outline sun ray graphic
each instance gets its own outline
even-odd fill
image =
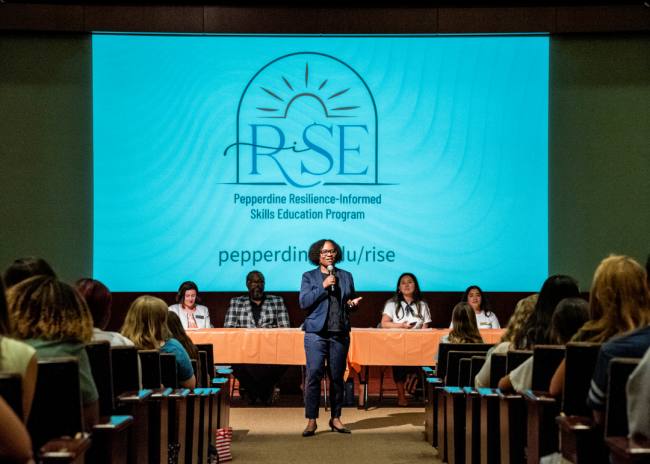
[[[356,117],[356,115],[350,114],[337,114],[332,112],[352,111],[361,107],[359,106],[341,106],[334,108],[328,108],[326,102],[332,99],[337,98],[347,93],[351,88],[347,88],[339,91],[329,96],[318,95],[328,82],[330,78],[324,80],[316,91],[312,92],[307,91],[309,84],[309,66],[307,61],[305,64],[305,92],[299,92],[295,86],[295,80],[293,86],[285,76],[280,76],[282,80],[279,87],[280,90],[273,89],[273,91],[260,86],[260,89],[264,91],[267,96],[263,98],[272,98],[275,105],[279,101],[287,104],[284,108],[274,108],[269,105],[264,107],[257,107],[257,109],[265,113],[275,112],[279,112],[279,115],[257,116],[260,118],[267,118],[286,119],[292,104],[297,100],[301,98],[311,98],[317,100],[320,104],[326,118],[341,118]],[[282,86],[282,81],[287,87]],[[348,93],[344,98],[350,95]]]

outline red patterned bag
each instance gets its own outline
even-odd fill
[[[213,462],[218,463],[228,462],[232,460],[232,457],[230,448],[232,436],[232,426],[227,428],[218,428],[216,431],[216,447],[218,455],[217,459]]]

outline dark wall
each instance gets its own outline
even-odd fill
[[[359,310],[351,315],[351,326],[364,328],[376,327],[381,320],[381,316],[385,302],[392,296],[392,292],[361,292],[357,295],[363,297]],[[460,300],[463,292],[428,292],[423,294],[432,311],[432,327],[439,328],[450,327],[452,309]],[[229,306],[230,299],[241,295],[245,292],[201,292],[202,304],[208,307],[212,324],[216,327],[223,327],[225,316]],[[527,292],[494,292],[485,294],[489,299],[495,314],[504,328],[518,301],[531,294]],[[119,292],[113,294],[113,303],[112,318],[107,330],[119,331],[131,302],[144,293]],[[298,301],[298,292],[268,292],[283,298],[289,314],[291,326],[298,327],[304,322],[305,312],[300,309]],[[148,294],[161,298],[169,305],[175,303],[176,292],[154,292]]]

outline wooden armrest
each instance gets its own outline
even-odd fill
[[[554,397],[548,392],[527,390],[523,394],[524,399],[531,402],[547,404],[558,404],[558,400]]]
[[[523,398],[521,394],[515,393],[504,393],[497,389],[496,392],[497,396],[501,399],[502,399],[506,401],[511,401],[520,400]]]
[[[99,431],[106,432],[110,431],[114,432],[118,432],[124,429],[128,426],[133,422],[133,416],[123,415],[121,416],[109,416],[101,417],[98,423],[93,426],[93,431]]]
[[[479,396],[483,397],[494,398],[498,398],[497,389],[485,388],[480,388],[482,389],[477,389]]]
[[[219,378],[214,378],[212,381],[213,385],[215,384],[222,385],[226,383],[230,379],[223,377],[217,377]]]
[[[83,462],[82,458],[89,449],[91,445],[91,440],[87,438],[76,438],[64,437],[51,440],[41,447],[38,454],[38,460],[43,462],[50,463],[58,462],[59,463],[71,463],[77,461]]]
[[[139,390],[137,391],[131,391],[125,392],[117,397],[118,404],[137,403],[141,403],[149,400],[153,393],[153,390]]]
[[[473,387],[463,387],[463,390],[466,395],[473,396],[478,396],[478,390]]]
[[[225,369],[230,370],[231,368],[231,366],[229,365],[219,365],[215,364],[215,369],[218,373],[219,370],[223,370]]]
[[[231,375],[233,371],[232,369],[218,369],[217,372],[218,375]]]
[[[452,396],[463,395],[464,395],[464,391],[459,387],[442,387],[442,391],[447,394],[451,394]]]
[[[425,377],[429,378],[435,376],[435,370],[430,367],[422,367]]]
[[[168,388],[164,389],[156,389],[152,390],[152,396],[151,394],[152,399],[160,400],[163,399],[168,398],[168,397],[173,390],[172,388]]]
[[[171,399],[180,399],[185,397],[190,393],[190,389],[172,389],[168,396]]]
[[[442,379],[429,377],[424,380],[429,384],[431,384],[435,387],[441,387],[443,386],[443,382]]]
[[[592,418],[581,416],[558,416],[556,419],[557,422],[562,429],[568,431],[574,431],[591,430],[595,428],[596,424]]]
[[[605,440],[611,451],[616,454],[631,458],[635,456],[650,455],[650,440],[638,437],[631,438],[623,437],[606,437]]]

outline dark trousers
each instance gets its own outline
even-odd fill
[[[321,391],[321,383],[326,370],[330,381],[331,417],[336,418],[340,417],[344,394],[344,377],[350,341],[349,332],[336,332],[322,331],[318,333],[305,333],[304,343],[306,358],[305,403],[305,413],[307,419],[315,419],[319,417],[319,411]]]
[[[238,381],[241,387],[245,390],[248,397],[253,402],[258,398],[263,401],[267,401],[273,393],[273,388],[279,381],[289,367],[284,365],[246,364],[232,364],[233,374]]]
[[[396,383],[401,382],[405,382],[408,374],[414,373],[418,373],[417,367],[411,366],[392,366],[393,378]]]

